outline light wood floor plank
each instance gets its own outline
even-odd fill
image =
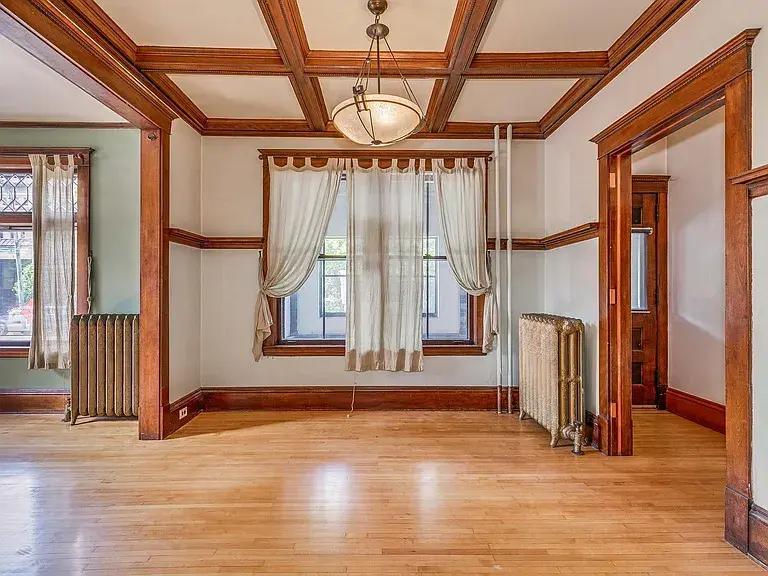
[[[56,417],[0,415],[0,573],[69,575],[332,574],[459,574],[680,576],[689,575],[723,576],[764,573],[723,541],[724,437],[669,414],[644,411],[635,415],[635,458],[607,458],[590,449],[583,458],[572,457],[567,448],[550,450],[547,434],[533,422],[482,412],[413,412],[319,413],[203,413],[166,442],[138,442],[133,422],[85,423],[70,429]]]

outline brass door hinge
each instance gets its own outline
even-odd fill
[[[609,292],[609,300],[611,305],[615,305],[616,303],[616,290],[614,289],[610,289]]]
[[[617,403],[613,402],[610,405],[610,414],[611,418],[616,418],[617,416]]]

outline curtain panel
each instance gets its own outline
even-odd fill
[[[346,367],[347,371],[366,371],[379,370],[412,372],[423,370],[422,329],[423,257],[423,214],[425,173],[421,162],[412,159],[406,169],[399,169],[395,161],[390,168],[382,168],[376,159],[370,168],[361,168],[358,160],[347,161],[347,186],[349,198],[348,242]]]
[[[458,283],[468,294],[475,296],[485,295],[483,351],[488,352],[492,350],[498,331],[498,310],[492,282],[490,259],[487,249],[485,187],[487,164],[486,159],[475,159],[473,167],[469,166],[468,159],[455,159],[455,168],[447,168],[443,159],[433,161],[433,169],[439,218],[444,236],[446,257]]]
[[[75,162],[73,155],[69,155],[67,165],[63,165],[59,155],[55,155],[53,165],[48,165],[46,155],[30,155],[33,178],[33,207],[32,214],[34,275],[33,280],[33,316],[31,340],[28,359],[30,369],[64,369],[69,367],[69,330],[74,311],[75,278],[74,274],[75,256],[75,204],[74,181]]]
[[[269,228],[266,249],[267,269],[264,275],[262,257],[259,262],[259,272],[260,284],[257,295],[253,349],[255,361],[261,360],[263,343],[270,334],[273,322],[267,298],[285,298],[297,292],[310,276],[317,262],[336,199],[344,167],[343,160],[330,159],[324,167],[312,167],[310,158],[306,158],[304,166],[295,168],[293,158],[289,158],[283,168],[275,165],[274,158],[269,157],[270,181],[269,210]]]

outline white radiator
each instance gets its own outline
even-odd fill
[[[519,323],[519,380],[520,418],[531,417],[551,433],[551,447],[556,447],[560,440],[572,441],[576,455],[582,453],[584,410],[583,404],[582,353],[584,327],[581,320],[544,314],[523,314]]]

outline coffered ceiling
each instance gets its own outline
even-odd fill
[[[373,20],[364,0],[63,0],[74,17],[81,19],[130,65],[148,90],[204,135],[338,136],[329,120],[330,111],[341,101],[351,96],[352,85],[370,42],[364,30]],[[390,41],[402,68],[428,118],[420,138],[492,138],[494,123],[512,124],[515,138],[546,138],[685,13],[698,0],[391,0],[381,20],[391,28]],[[382,58],[383,76],[396,79],[398,71],[389,57]],[[385,79],[383,89],[401,93],[401,83]]]

